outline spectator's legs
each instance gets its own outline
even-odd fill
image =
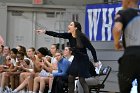
[[[5,74],[6,76],[6,72],[2,72],[4,73],[1,73],[1,80],[0,84],[1,82],[0,87],[0,93],[2,93],[5,85],[6,78]]]
[[[14,89],[18,87],[20,83],[18,82],[20,82],[19,79],[19,73],[18,75],[14,75]]]
[[[51,92],[53,80],[54,78],[53,77],[49,77],[49,92]]]
[[[7,78],[9,78],[8,73],[7,72],[3,72],[2,75],[1,84],[0,89],[0,93],[2,93],[1,90],[2,92],[4,88],[6,83]]]
[[[29,77],[28,86],[29,93],[30,92],[34,91],[33,90],[34,81],[35,73],[31,73]]]
[[[35,77],[34,79],[33,92],[37,92],[38,88],[39,90],[40,78],[42,77]]]
[[[15,83],[14,79],[15,81],[14,76],[15,75],[11,75],[10,77],[11,89],[14,90],[15,86],[14,81]]]
[[[49,84],[49,77],[41,77],[40,80],[40,90],[39,91],[43,93],[45,88],[45,85],[48,84]]]
[[[29,77],[27,77],[18,87],[13,91],[16,92],[17,92],[23,89],[27,86],[29,79]]]
[[[22,72],[20,75],[20,83],[22,83],[26,78],[27,77],[30,75],[30,72]]]

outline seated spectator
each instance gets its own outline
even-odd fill
[[[37,92],[39,88],[39,93],[44,93],[45,85],[48,84],[49,84],[49,75],[52,71],[53,70],[52,65],[50,62],[50,57],[48,56],[44,58],[43,57],[43,62],[41,63],[42,69],[40,73],[39,72],[39,76],[35,77],[34,80],[33,92],[36,93],[37,93]]]
[[[59,48],[57,44],[52,44],[50,48],[51,57],[51,61],[52,67],[53,68],[52,72],[58,72],[57,61],[55,57],[56,52],[58,49]],[[54,77],[49,77],[49,92],[50,92],[52,88],[53,78]]]
[[[9,83],[10,82],[6,82],[10,79],[10,75],[8,75],[12,73],[10,72],[13,72],[17,70],[17,67],[16,66],[18,65],[18,61],[17,63],[16,61],[18,50],[14,48],[12,48],[10,52],[11,53],[9,58],[7,59],[9,59],[8,62],[9,60],[11,64],[9,68],[8,69],[6,68],[1,69],[1,72],[3,72],[1,77],[0,88],[0,93],[3,93],[3,89],[4,89],[6,85],[9,85],[5,83]],[[13,85],[14,83],[12,79],[11,82],[11,88],[15,87]]]
[[[15,48],[18,50],[18,51],[24,53],[24,58],[26,58],[27,57],[26,48],[25,46],[19,45]]]
[[[48,55],[48,49],[46,47],[42,47],[37,50],[37,54],[34,64],[34,72],[30,73],[31,74],[27,77],[26,78],[13,92],[13,93],[17,93],[18,92],[26,87],[28,87],[29,92],[27,93],[32,93],[33,91],[33,89],[34,77],[38,76],[38,75],[41,70],[41,64],[40,63],[42,59],[42,57],[46,57],[44,56]]]
[[[51,47],[50,51],[52,55],[51,59],[51,63],[50,64],[47,60],[45,61],[44,59],[44,64],[45,62],[48,66],[47,67],[43,65],[42,65],[44,69],[45,70],[42,70],[39,76],[34,79],[34,85],[33,92],[36,93],[39,87],[39,93],[43,93],[45,88],[45,85],[48,84],[49,86],[49,92],[51,90],[53,79],[53,77],[51,77],[47,76],[51,74],[50,73],[54,72],[58,72],[57,67],[57,63],[56,65],[57,60],[56,60],[55,56],[57,49],[57,45],[56,44],[52,44]],[[43,77],[45,76],[42,74],[42,73],[46,74],[45,73],[47,74],[45,75],[47,77]],[[47,73],[45,72],[48,71],[49,73],[50,74]]]
[[[6,60],[3,65],[0,65],[0,87],[1,85],[2,80],[1,82],[2,79],[2,72],[4,72],[4,70],[9,69],[12,64],[11,62],[11,58],[10,55],[6,57]],[[9,81],[10,80],[6,80],[7,85],[6,83],[7,86]],[[0,88],[1,90],[1,86]]]
[[[35,60],[36,60],[35,49],[34,47],[30,47],[27,51],[27,56],[30,60],[31,64],[31,68],[33,69]],[[25,79],[25,78],[29,76],[31,72],[22,72],[20,75],[20,85]]]
[[[51,93],[63,93],[63,81],[66,81],[67,83],[67,72],[69,68],[70,64],[70,62],[66,59],[64,58],[62,52],[61,51],[57,51],[55,55],[57,62],[58,60],[57,66],[58,64],[58,72],[53,72],[51,76],[50,74],[50,77],[54,77],[54,79],[52,87]]]

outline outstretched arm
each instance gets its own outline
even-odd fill
[[[71,37],[71,33],[60,33],[52,31],[39,30],[35,30],[38,32],[36,33],[42,34],[42,33],[46,34],[50,36],[57,37],[61,38],[68,39]]]

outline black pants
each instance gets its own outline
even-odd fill
[[[140,56],[140,52],[138,52],[139,54],[135,54],[137,53],[133,51],[135,51],[135,48],[130,48],[132,49],[127,49],[124,54],[119,60],[119,71],[118,75],[119,83],[120,93],[130,93],[132,87],[132,83],[134,79],[137,79],[138,85],[138,89],[137,87],[138,93],[140,93]],[[137,51],[140,51],[140,47],[139,50]]]
[[[54,77],[52,87],[51,93],[65,93],[65,91],[67,88],[67,84],[68,82],[67,77],[63,77],[59,76],[61,77]],[[64,88],[65,88],[65,89],[64,90]]]

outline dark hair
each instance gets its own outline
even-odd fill
[[[20,49],[19,52],[23,52],[25,56],[27,56],[26,49],[27,48],[21,45],[19,45],[17,46],[21,48]]]
[[[75,45],[79,48],[83,48],[85,46],[83,45],[81,40],[84,35],[81,30],[82,28],[80,23],[79,22],[75,22],[74,20],[74,25],[77,29],[76,30],[76,37],[77,45]]]
[[[51,44],[54,45],[56,48],[57,51],[59,49],[59,45],[61,44]]]
[[[27,56],[26,52],[26,48],[23,46],[21,46],[21,50],[19,50],[23,52],[25,56]]]
[[[26,58],[24,60],[28,66],[29,64],[30,66],[30,59]]]
[[[17,58],[20,57],[23,59],[24,59],[24,53],[22,52],[18,52],[17,54]]]
[[[41,54],[45,56],[49,54],[48,48],[46,47],[40,47],[37,51],[41,53]]]
[[[58,48],[59,50],[59,45],[61,44],[51,44],[51,46],[55,46],[57,52]],[[50,51],[49,49],[49,56],[53,56]]]
[[[68,51],[72,51],[72,48],[69,46],[65,46],[70,50]]]
[[[66,46],[69,50],[69,52],[70,50],[72,55],[73,55],[73,51],[71,47],[70,46]]]
[[[4,47],[5,46],[1,45],[3,51],[4,48]]]
[[[81,31],[82,33],[82,28],[80,23],[75,21],[74,20],[74,25],[80,33]]]
[[[15,48],[12,48],[11,51],[15,54],[19,53],[17,52],[19,51]]]

